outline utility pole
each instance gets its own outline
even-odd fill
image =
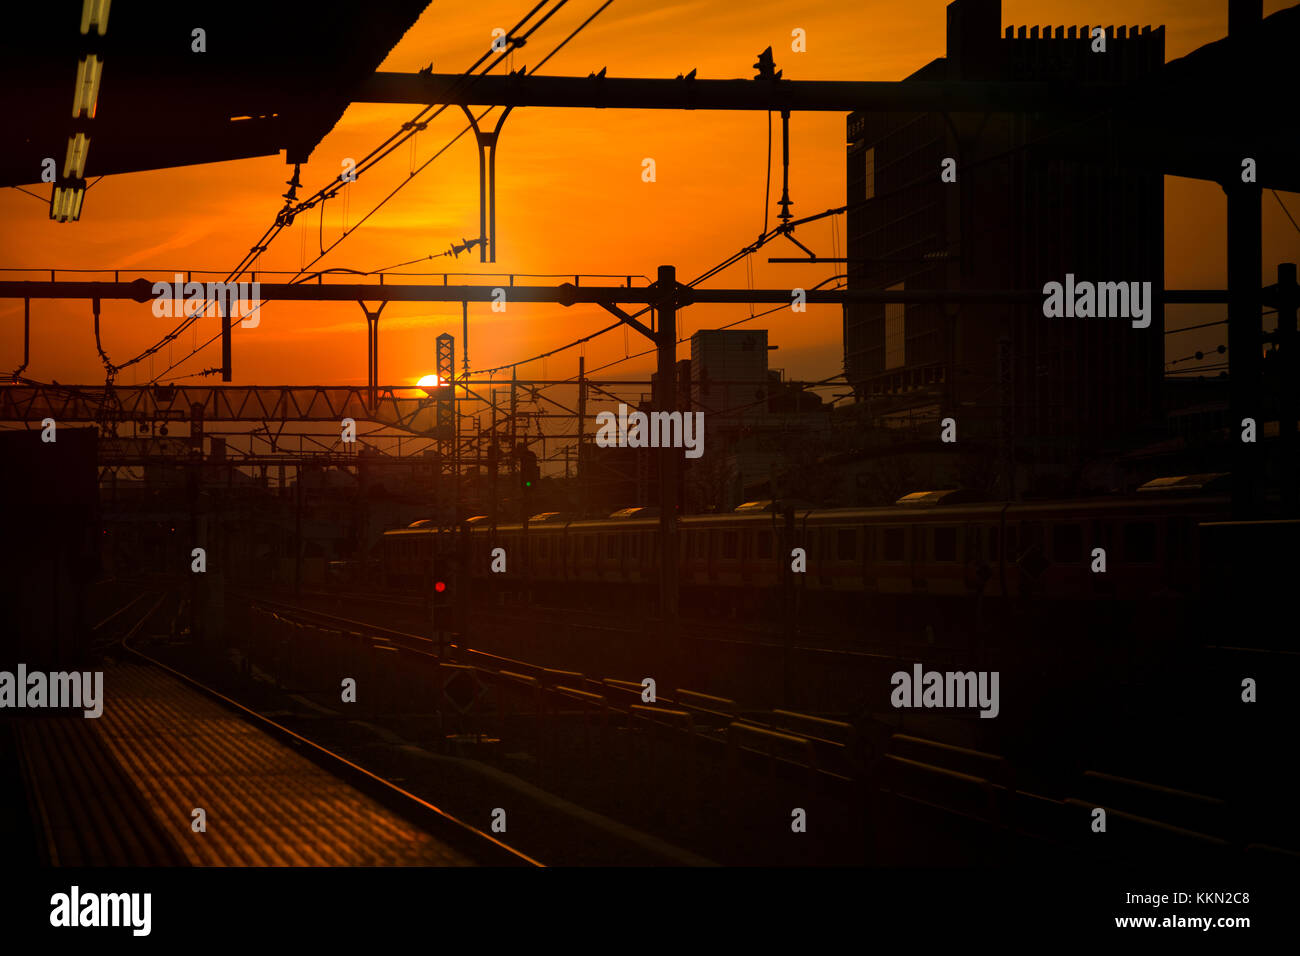
[[[468,344],[468,301],[462,301],[462,362],[463,378],[468,380],[470,376],[469,345]]]
[[[223,307],[220,297],[218,295],[216,306],[217,314],[221,323],[222,363],[221,369],[223,382],[232,382],[232,319]]]
[[[456,550],[455,557],[455,575],[449,575],[449,585],[455,589],[452,596],[454,613],[455,628],[457,636],[458,659],[464,661],[469,642],[470,598],[472,549],[471,540],[471,525],[466,521],[459,521],[456,526],[455,537]]]
[[[189,537],[190,547],[182,550],[183,559],[190,558],[191,550],[199,542],[199,496],[201,484],[201,465],[192,459],[185,468],[186,486],[189,509]],[[189,573],[189,593],[190,641],[197,647],[200,642],[200,630],[202,626],[199,605],[202,599],[199,574]],[[182,565],[189,563],[184,559]],[[203,547],[208,544],[204,540]]]
[[[497,435],[495,393],[493,399],[493,413],[492,432],[488,452],[489,510],[488,554],[498,546],[497,530],[498,510],[498,491],[499,449]],[[497,575],[489,573],[489,591],[493,601],[497,601],[503,587],[496,582]]]
[[[295,550],[294,591],[296,596],[300,596],[301,587],[303,549],[302,533],[303,479],[303,467],[300,462],[296,468],[295,494],[296,499],[295,510]]]
[[[437,656],[440,662],[446,660],[446,634],[439,617],[436,599],[438,575],[438,552],[439,540],[443,533],[444,527],[436,517],[426,528],[428,546],[427,551],[429,576],[426,591],[431,636],[437,645]],[[442,484],[441,469],[436,475],[432,496],[435,516],[439,514],[439,494]],[[442,706],[441,675],[439,679],[440,684],[438,698],[440,711]]]
[[[1281,263],[1278,267],[1278,277],[1276,290],[1277,326],[1276,342],[1282,365],[1278,378],[1280,393],[1278,397],[1279,446],[1281,466],[1279,470],[1282,488],[1283,515],[1288,518],[1300,517],[1300,462],[1297,455],[1297,427],[1300,416],[1300,357],[1297,353],[1297,307],[1300,303],[1300,288],[1297,284],[1297,263]]]
[[[512,453],[512,462],[517,462],[517,458],[513,454],[518,445],[517,432],[517,411],[518,407],[517,394],[517,367],[512,367],[512,374],[510,390],[510,407],[509,430],[510,441],[509,446]],[[511,471],[512,476],[517,473],[517,464],[512,464]]]
[[[587,388],[585,376],[585,356],[580,355],[578,362],[578,383],[577,458],[578,500],[578,510],[579,516],[585,516],[587,507],[586,482],[586,472],[583,459],[583,438],[585,430],[585,415],[587,396]],[[568,470],[568,461],[566,453],[566,478]]]
[[[462,494],[461,483],[460,464],[462,452],[461,445],[461,415],[459,403],[454,403],[454,427],[452,448],[453,452],[452,477],[453,500],[450,519],[447,523],[447,527],[454,530],[458,526]]]
[[[1227,198],[1227,220],[1228,336],[1230,407],[1229,434],[1233,450],[1232,479],[1232,508],[1234,519],[1251,518],[1258,506],[1261,444],[1241,441],[1242,420],[1248,418],[1254,419],[1258,428],[1261,418],[1259,382],[1261,372],[1262,332],[1261,307],[1262,254],[1261,243],[1262,217],[1262,192],[1259,184],[1242,182],[1238,170],[1229,170],[1223,185]],[[1245,46],[1247,33],[1257,28],[1262,16],[1262,0],[1229,0],[1229,38],[1239,49]],[[1247,68],[1243,61],[1237,66]]]
[[[490,503],[489,516],[492,546],[495,547],[495,538],[498,516],[498,469],[499,459],[498,428],[496,391],[494,388],[491,392],[491,432],[488,450],[489,499]]]
[[[783,707],[790,708],[793,704],[791,697],[791,665],[795,618],[794,574],[791,565],[791,553],[794,546],[795,526],[794,507],[786,506],[782,511],[782,522],[779,530],[773,536],[780,543],[776,553],[781,575],[781,607],[783,659],[782,674],[782,695]],[[776,523],[777,511],[774,506],[772,522]]]
[[[678,598],[677,551],[677,468],[681,449],[662,446],[659,450],[660,554],[660,607],[666,641],[676,659],[675,664],[680,670],[683,664],[677,628]],[[654,401],[656,409],[670,414],[675,408],[675,372],[677,283],[674,265],[661,265],[658,270],[657,284],[657,325],[654,333],[657,350],[657,380]],[[686,675],[678,673],[679,680]]]

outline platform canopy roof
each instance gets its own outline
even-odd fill
[[[231,0],[208,4],[131,2],[124,0],[49,0],[5,4],[0,12],[0,143],[0,185],[40,184],[43,159],[53,157],[62,174],[71,138],[80,132],[89,137],[82,178],[284,153],[287,162],[302,162],[339,119],[359,84],[375,70],[424,10],[430,0],[278,2]],[[94,57],[100,65],[92,117],[73,118],[79,77],[87,88],[94,83],[81,63]],[[195,30],[202,30],[204,52],[196,52]],[[102,35],[97,21],[108,11]]]

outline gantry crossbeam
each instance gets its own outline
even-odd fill
[[[201,405],[204,422],[235,422],[290,421],[339,423],[345,418],[379,423],[423,438],[437,435],[435,402],[426,396],[402,397],[394,387],[380,388],[378,404],[373,411],[366,406],[367,388],[358,386],[286,386],[274,387],[118,385],[102,387],[19,384],[0,387],[0,421],[37,423],[48,417],[59,423],[101,420],[106,403],[111,406],[118,421],[190,421],[192,405]]]

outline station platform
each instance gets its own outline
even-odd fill
[[[120,662],[104,670],[104,714],[94,720],[72,715],[25,717],[14,725],[29,803],[45,860],[54,866],[465,866],[476,862],[176,678],[143,664]],[[194,809],[206,811],[205,832],[193,831]]]

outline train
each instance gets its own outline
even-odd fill
[[[1195,593],[1201,581],[1201,524],[1226,520],[1231,512],[1223,473],[1158,479],[1127,495],[1063,501],[977,502],[959,490],[915,492],[885,507],[840,508],[796,507],[789,527],[785,508],[769,502],[750,503],[729,514],[680,515],[677,524],[679,580],[683,603],[767,613],[781,587],[795,587],[805,605],[840,614],[862,608],[862,595],[889,598],[1127,601]],[[522,582],[557,598],[566,593],[598,593],[608,601],[640,601],[654,592],[658,574],[660,521],[655,509],[629,508],[599,520],[549,513],[493,527],[484,515],[468,519],[469,542],[453,553],[452,534],[425,520],[382,534],[381,563],[386,585],[394,590],[425,592],[457,553],[473,579],[498,589]],[[506,574],[491,571],[497,548],[504,550]]]

